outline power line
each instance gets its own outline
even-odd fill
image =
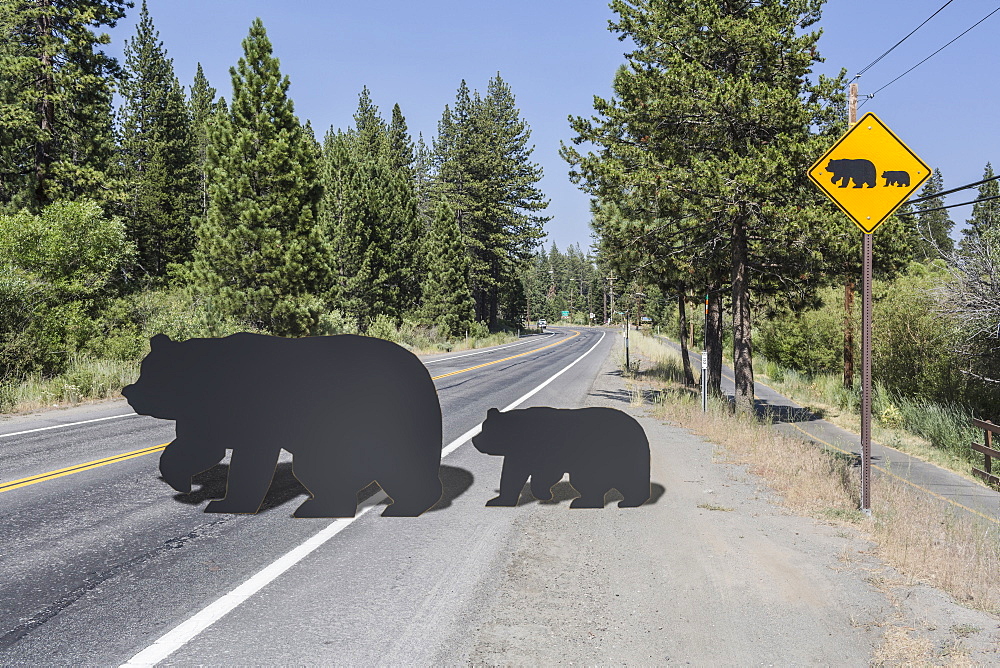
[[[982,198],[966,202],[921,210],[907,215],[920,214],[967,205],[996,199],[1000,199],[1000,194],[988,197]]]
[[[1000,179],[1000,175],[996,175],[979,181],[964,185],[948,190],[942,191],[918,198],[906,201],[909,204],[914,204],[941,196],[968,189],[987,182]],[[952,205],[956,207],[960,205]],[[976,200],[979,201],[986,201],[984,200]]]
[[[952,2],[953,0],[948,1],[899,41],[863,68],[855,75],[854,79],[857,79],[891,52],[916,32]]]
[[[940,48],[883,86],[872,93],[868,94],[866,99],[859,107],[863,107],[865,103],[887,87],[915,69],[931,58],[936,55],[996,13],[1000,11],[1000,7],[998,7]]]

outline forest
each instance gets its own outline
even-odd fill
[[[360,91],[352,126],[317,131],[298,117],[263,22],[255,19],[242,43],[243,55],[231,69],[231,96],[220,96],[199,65],[190,85],[182,85],[144,1],[138,9],[139,20],[120,63],[103,52],[110,38],[99,30],[114,26],[134,4],[123,0],[46,1],[4,3],[0,9],[0,70],[0,383],[0,403],[9,408],[32,381],[55,403],[85,396],[114,396],[148,348],[148,337],[161,332],[180,339],[252,331],[284,336],[362,333],[429,349],[449,349],[452,341],[523,329],[528,301],[521,278],[544,236],[546,199],[537,186],[542,169],[531,161],[530,129],[516,107],[514,94],[498,72],[482,93],[459,81],[455,100],[444,105],[435,138],[412,137],[399,104],[383,115],[366,88]]]

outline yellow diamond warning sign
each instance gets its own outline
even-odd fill
[[[905,145],[887,126],[872,113],[867,113],[828,151],[809,169],[808,175],[819,188],[866,233],[871,233],[901,205],[930,175],[930,168]]]

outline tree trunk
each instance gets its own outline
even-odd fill
[[[488,292],[488,327],[491,332],[497,331],[498,325],[499,287],[493,285]]]
[[[40,65],[39,75],[36,81],[38,92],[37,112],[40,131],[35,147],[34,167],[35,187],[34,198],[39,208],[48,202],[48,180],[49,168],[52,161],[52,141],[55,123],[54,96],[54,54],[50,53],[53,29],[50,8],[51,0],[36,0],[36,5],[40,11],[36,23],[41,51],[39,55]]]
[[[748,244],[744,219],[740,217],[734,221],[732,267],[732,288],[734,343],[735,401],[736,409],[740,412],[751,412],[754,407],[754,386],[752,362],[752,349],[749,276],[750,270],[747,265],[748,255]]]
[[[685,290],[680,286],[678,286],[678,294],[679,338],[683,363],[684,379],[685,385],[693,386],[695,383],[687,346],[687,319],[685,305]]]
[[[708,359],[708,391],[711,396],[722,397],[721,387],[723,352],[723,319],[722,294],[717,285],[712,285],[709,289],[710,298],[709,302],[706,338],[706,351]]]
[[[853,318],[854,284],[852,280],[848,280],[845,284],[845,297],[844,301],[845,309],[843,359],[844,364],[843,371],[843,384],[846,389],[853,389],[854,367],[854,341]]]

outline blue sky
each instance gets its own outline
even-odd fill
[[[533,158],[545,171],[540,186],[550,201],[547,245],[590,244],[588,197],[567,180],[567,165],[558,156],[560,142],[572,139],[567,115],[591,115],[593,95],[610,96],[610,82],[626,48],[606,27],[613,14],[603,0],[419,0],[374,0],[367,2],[332,0],[148,0],[149,11],[181,83],[189,87],[199,61],[219,94],[230,97],[230,69],[242,54],[241,43],[254,17],[262,17],[301,119],[309,119],[320,137],[328,128],[350,126],[360,90],[366,86],[385,117],[398,102],[415,139],[420,131],[429,144],[445,104],[452,104],[461,79],[484,93],[489,79],[498,72],[512,88],[522,115],[532,129]],[[860,111],[874,111],[927,163],[942,170],[947,188],[980,179],[985,162],[1000,163],[1000,124],[995,116],[1000,99],[992,82],[1000,65],[1000,12],[910,74],[882,91]],[[825,6],[820,52],[826,59],[816,72],[834,73],[844,66],[852,76],[939,8],[946,0],[832,0]],[[881,87],[997,7],[995,0],[957,0],[859,80],[862,96]],[[123,40],[133,36],[140,3],[112,31],[108,53],[120,58]],[[958,227],[970,214],[971,206],[949,210]],[[948,204],[974,199],[975,190],[950,195]]]

